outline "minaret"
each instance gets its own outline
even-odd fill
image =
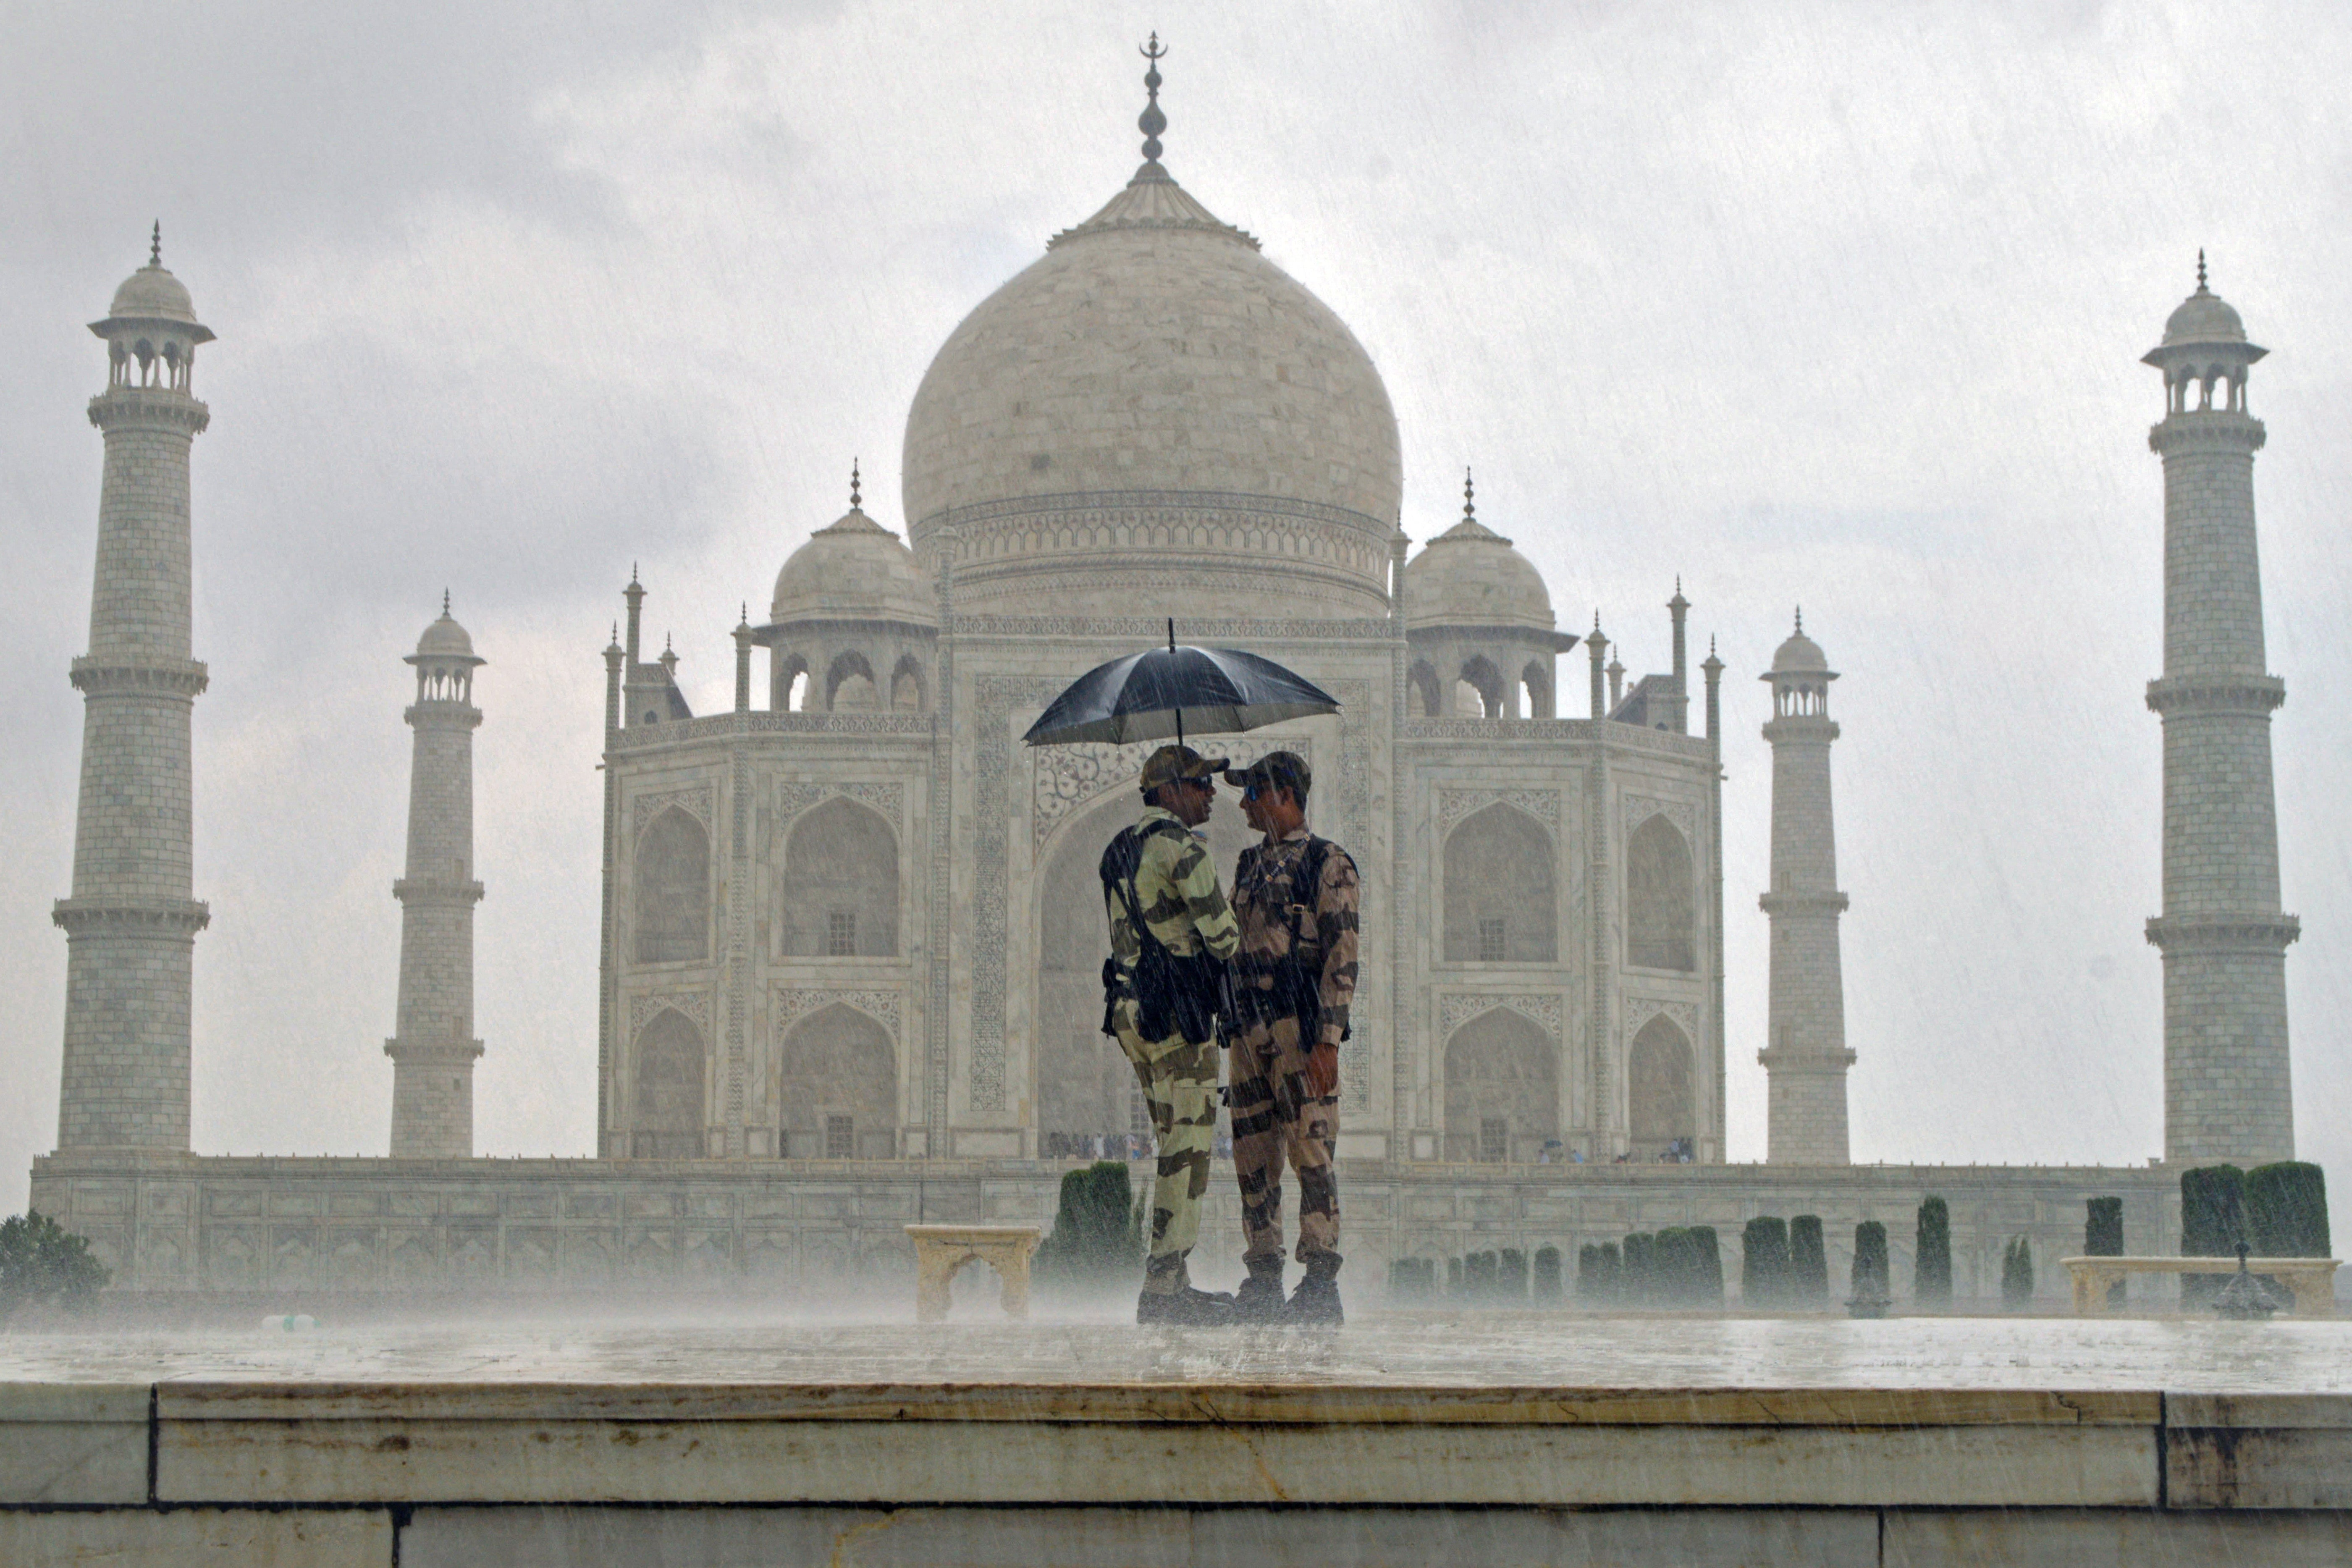
[[[89,405],[89,418],[104,435],[104,459],[88,654],[72,661],[71,682],[85,695],[85,723],[71,896],[56,903],[52,918],[69,938],[58,1147],[189,1149],[191,986],[194,936],[208,923],[207,906],[192,899],[192,701],[206,686],[205,666],[192,659],[190,463],[193,437],[208,425],[208,408],[192,395],[193,350],[215,335],[196,321],[189,291],[160,263],[160,224],[148,263],[117,289],[108,317],[89,328],[109,345],[109,384]]]
[[[470,701],[473,671],[485,662],[474,654],[469,636],[450,616],[446,594],[442,616],[425,631],[415,654],[404,659],[417,670],[416,700],[404,716],[415,731],[405,875],[393,889],[404,910],[396,1034],[383,1047],[395,1065],[390,1151],[394,1158],[469,1159],[473,1153],[471,1074],[484,1046],[474,1037],[473,917],[484,888],[474,877],[470,739],[482,716]]]
[[[1845,1078],[1855,1056],[1845,1046],[1839,920],[1849,900],[1837,888],[1830,753],[1840,729],[1827,715],[1828,684],[1836,679],[1821,648],[1802,633],[1801,611],[1794,634],[1780,647],[1766,679],[1773,689],[1774,715],[1761,731],[1774,750],[1770,889],[1759,900],[1771,925],[1768,1047],[1758,1057],[1769,1074],[1768,1161],[1774,1163],[1846,1164],[1850,1159]]]
[[[2292,1158],[2294,1145],[2283,952],[2299,934],[2299,921],[2282,911],[2269,728],[2270,715],[2284,700],[2284,682],[2266,672],[2252,476],[2252,455],[2265,442],[2264,426],[2246,414],[2247,368],[2268,352],[2248,342],[2239,314],[2208,289],[2201,252],[2197,289],[2168,319],[2161,344],[2143,358],[2164,374],[2168,412],[2148,437],[2164,467],[2166,595],[2163,678],[2149,683],[2146,701],[2163,719],[2163,913],[2146,929],[2164,961],[2167,1161],[2253,1163]]]

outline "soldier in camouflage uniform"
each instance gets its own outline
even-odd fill
[[[1197,1237],[1200,1205],[1207,1188],[1219,1079],[1213,1016],[1224,963],[1235,951],[1240,935],[1203,839],[1194,831],[1209,816],[1224,763],[1171,744],[1149,758],[1140,777],[1146,809],[1138,824],[1120,832],[1107,849],[1101,866],[1113,954],[1105,966],[1106,1032],[1114,1036],[1136,1071],[1152,1122],[1158,1154],[1145,1281],[1138,1308],[1138,1322],[1214,1323],[1231,1321],[1232,1297],[1192,1289],[1186,1261]]]
[[[1247,1277],[1236,1303],[1244,1321],[1339,1324],[1339,1206],[1332,1163],[1339,1127],[1339,1047],[1349,1034],[1349,1010],[1358,978],[1360,886],[1357,867],[1344,849],[1310,833],[1304,820],[1312,775],[1303,757],[1277,751],[1227,779],[1242,787],[1243,814],[1265,839],[1242,853],[1233,904],[1241,928],[1240,954],[1234,964],[1239,1031],[1227,1037],[1233,1050],[1230,1098],[1235,1169],[1242,1200]],[[1295,1295],[1285,1303],[1280,1183],[1286,1158],[1297,1176],[1300,1195],[1297,1258],[1307,1270]]]

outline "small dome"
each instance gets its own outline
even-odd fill
[[[2167,322],[2161,344],[2166,347],[2221,342],[2245,342],[2246,335],[2240,314],[2218,295],[2211,294],[2201,281],[2198,289],[2172,312]]]
[[[1431,541],[1405,567],[1408,625],[1412,626],[1499,625],[1550,630],[1555,624],[1548,589],[1538,571],[1504,538],[1467,515],[1452,528]]]
[[[1772,666],[1772,674],[1830,673],[1824,652],[1814,641],[1802,633],[1801,621],[1798,629],[1780,646],[1775,654]]]
[[[854,506],[844,517],[814,533],[787,560],[777,579],[772,602],[772,620],[890,620],[936,626],[937,605],[932,584],[904,541]]]
[[[478,663],[468,634],[451,616],[445,605],[444,613],[428,626],[420,638],[415,657],[415,660],[442,660],[461,659]]]
[[[189,290],[169,271],[157,263],[151,263],[132,274],[117,289],[108,312],[111,318],[168,321],[193,326],[198,325]]]

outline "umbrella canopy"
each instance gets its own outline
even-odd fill
[[[1057,697],[1024,737],[1032,745],[1095,742],[1119,743],[1171,738],[1181,742],[1186,733],[1235,733],[1299,717],[1338,712],[1339,704],[1327,692],[1271,659],[1244,650],[1173,645],[1117,659],[1088,671]]]

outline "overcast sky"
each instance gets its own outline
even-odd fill
[[[67,666],[85,647],[101,444],[82,409],[105,377],[94,321],[162,218],[165,258],[217,334],[197,370],[215,422],[195,447],[197,827],[194,1142],[205,1152],[384,1151],[412,675],[400,662],[448,587],[488,665],[478,681],[478,1149],[492,1154],[593,1152],[601,648],[634,560],[698,710],[730,700],[732,624],[806,533],[838,515],[853,455],[875,516],[895,528],[901,426],[923,366],[962,314],[1132,172],[1142,34],[1168,39],[1166,163],[1184,186],[1338,310],[1377,359],[1403,428],[1407,532],[1426,539],[1456,514],[1462,465],[1477,467],[1481,513],[1544,569],[1564,628],[1602,621],[1636,672],[1663,667],[1675,574],[1725,658],[1731,1153],[1761,1158],[1769,767],[1761,670],[1798,604],[1832,660],[1854,1156],[1863,1161],[2139,1163],[2161,1151],[2161,970],[2141,926],[2158,909],[2158,725],[2142,694],[2160,668],[2161,469],[2144,441],[2162,398],[2145,353],[2209,250],[2215,283],[2272,353],[2252,380],[2271,664],[2290,692],[2274,727],[2285,900],[2305,931],[2288,960],[2301,1152],[2345,1170],[2352,1090],[2352,867],[2337,816],[2352,727],[2352,555],[2339,542],[2352,470],[2352,310],[2342,257],[2352,184],[2352,14],[2340,5],[1174,5],[705,4],[50,5],[0,0],[0,547],[12,590],[0,770],[0,1208],[21,1206],[30,1156],[53,1145],[66,946],[47,910],[68,889],[80,710]]]

